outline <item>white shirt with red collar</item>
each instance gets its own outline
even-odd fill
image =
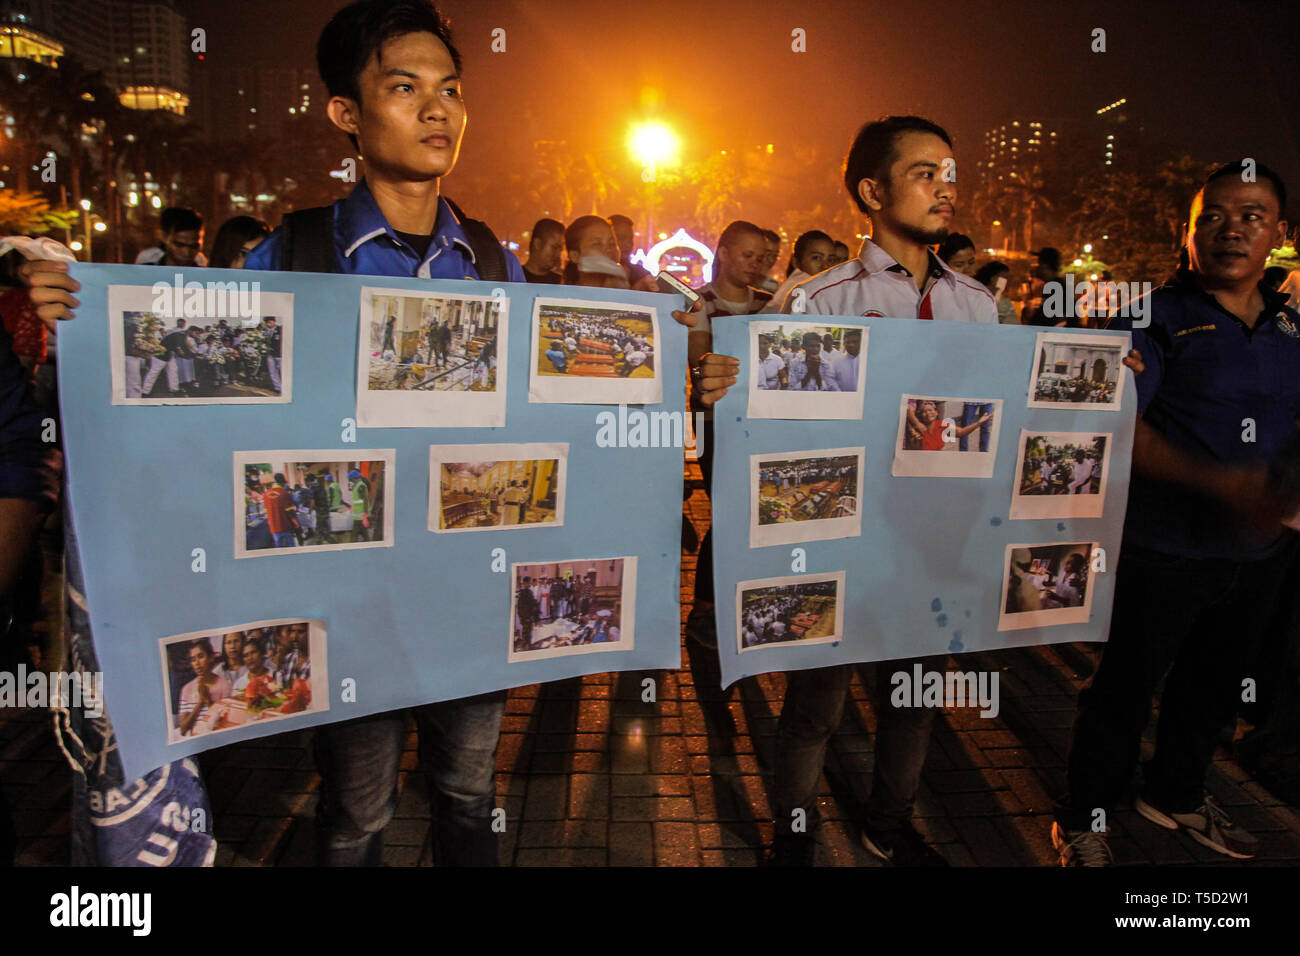
[[[796,286],[783,305],[783,312],[796,314],[793,309],[802,298],[802,311],[810,314],[935,319],[998,324],[997,308],[992,295],[981,283],[954,271],[933,254],[929,255],[929,272],[923,289],[919,289],[912,275],[870,239],[864,239],[859,256],[820,273]]]

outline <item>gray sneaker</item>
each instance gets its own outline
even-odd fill
[[[1199,843],[1221,854],[1238,859],[1249,859],[1255,857],[1259,847],[1258,839],[1235,824],[1210,795],[1206,793],[1203,804],[1194,811],[1183,813],[1168,813],[1159,809],[1142,797],[1136,798],[1135,808],[1143,817],[1169,830],[1183,830]]]
[[[1109,847],[1106,833],[1089,830],[1069,830],[1054,821],[1052,829],[1052,842],[1060,857],[1060,865],[1064,867],[1103,867],[1113,865],[1113,856]]]

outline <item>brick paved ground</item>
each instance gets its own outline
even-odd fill
[[[515,689],[510,694],[497,764],[499,802],[508,812],[502,860],[513,865],[755,866],[772,834],[767,794],[784,680],[779,674],[747,679],[725,692],[719,689],[716,657],[685,641],[681,671],[607,674]],[[1051,799],[1063,788],[1070,725],[1077,691],[1094,666],[1090,645],[1070,644],[953,657],[958,667],[1000,672],[1001,713],[985,720],[970,709],[953,709],[937,720],[917,807],[918,825],[954,865],[1056,865],[1049,839]],[[201,757],[213,805],[219,865],[303,865],[311,862],[312,818],[319,784],[305,731],[222,748]],[[69,777],[42,714],[0,711],[0,781],[15,811],[22,865],[66,862]],[[817,863],[838,866],[879,865],[860,846],[854,821],[870,787],[875,719],[860,679],[855,679],[843,724],[831,744],[820,800],[825,819]],[[1250,779],[1221,748],[1208,786],[1239,822],[1262,839],[1262,862],[1300,866],[1300,816]],[[417,767],[413,732],[403,759],[398,814],[386,832],[385,863],[398,866],[431,864],[430,826],[424,780]],[[1112,845],[1119,863],[1233,865],[1231,861],[1150,824],[1127,808],[1114,814]],[[707,499],[698,491],[688,506],[699,531],[707,525]],[[641,702],[644,677],[656,679],[657,702]],[[684,607],[695,565],[688,558],[683,567]]]

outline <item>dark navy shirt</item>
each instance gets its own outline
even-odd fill
[[[1146,370],[1135,378],[1142,418],[1179,449],[1195,457],[1223,463],[1242,463],[1273,459],[1296,434],[1300,405],[1300,314],[1286,306],[1287,296],[1261,288],[1265,305],[1252,330],[1199,287],[1190,272],[1183,271],[1151,295],[1149,328],[1133,330],[1133,347],[1141,352]],[[1125,530],[1125,543],[1185,557],[1253,560],[1268,556],[1281,545],[1289,530],[1261,539],[1249,536],[1227,507],[1183,488],[1132,475]]]
[[[47,508],[52,508],[58,501],[62,463],[62,453],[53,445],[42,441],[45,415],[37,404],[28,385],[29,372],[12,350],[12,338],[0,323],[0,498],[34,499],[42,501]],[[0,546],[8,547],[10,542],[0,542]]]
[[[447,201],[441,198],[433,236],[426,250],[419,254],[387,223],[364,179],[347,197],[334,203],[334,243],[340,272],[356,275],[398,276],[441,279],[478,279],[472,247]],[[245,263],[246,270],[280,270],[281,231],[277,230],[249,254]],[[526,282],[522,267],[513,253],[504,250],[509,282]]]

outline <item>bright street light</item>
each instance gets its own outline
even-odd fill
[[[648,166],[675,161],[680,144],[677,136],[667,125],[658,121],[648,121],[632,125],[628,135],[628,148],[635,159]]]

